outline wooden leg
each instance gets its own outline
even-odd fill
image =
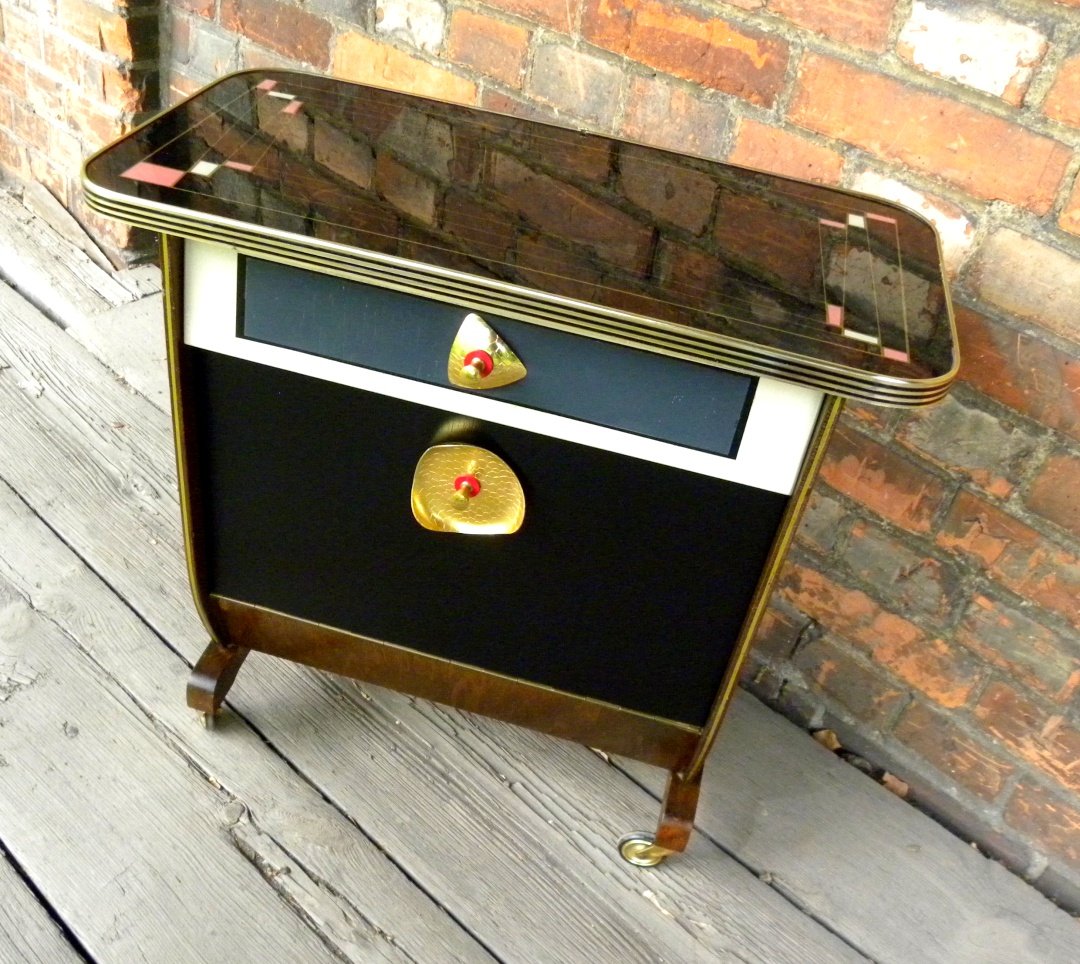
[[[223,645],[212,640],[198,660],[187,685],[187,704],[201,714],[205,725],[212,727],[216,716],[249,651],[244,647]]]
[[[668,778],[659,824],[655,834],[639,832],[626,835],[619,842],[620,852],[624,859],[637,866],[655,866],[671,855],[685,850],[692,832],[700,791],[700,773],[692,779],[684,779],[672,771]]]

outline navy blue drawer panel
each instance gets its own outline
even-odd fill
[[[529,370],[524,381],[482,393],[502,401],[723,456],[734,458],[754,395],[757,378],[481,312],[485,320],[510,344]],[[457,330],[470,309],[263,260],[242,257],[238,304],[238,336],[448,388],[447,358]]]

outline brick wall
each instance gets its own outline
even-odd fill
[[[1080,0],[998,0],[994,4],[912,0],[488,0],[171,0],[162,11],[163,99],[169,103],[228,70],[251,66],[297,66],[546,119],[889,197],[924,213],[937,223],[951,275],[964,358],[960,382],[944,404],[917,414],[850,405],[834,443],[746,673],[745,684],[808,727],[833,729],[845,748],[908,782],[910,798],[1075,908],[1080,902],[1080,308]],[[0,158],[23,174],[60,179],[64,162],[44,155],[21,110],[49,72],[45,39],[53,22],[13,0],[1,0],[4,46],[18,54],[0,69]],[[85,63],[118,65],[101,29],[70,42]],[[87,148],[94,137],[57,104],[33,114]],[[135,109],[102,86],[107,96],[92,108],[122,125]],[[405,191],[411,170],[386,163],[372,182]],[[142,8],[103,11],[104,23],[131,26]],[[467,218],[468,198],[439,216]],[[67,74],[55,81],[81,91]]]
[[[132,127],[146,110],[158,107],[159,49],[159,0],[0,0],[0,170],[23,180],[32,179],[42,183],[67,206],[95,227],[112,249],[126,245],[130,237],[126,228],[91,215],[81,203],[78,175],[82,158]]]

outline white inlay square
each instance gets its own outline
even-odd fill
[[[863,216],[856,214],[849,214],[847,217],[847,222],[850,227],[865,228],[866,226],[865,218]]]
[[[200,176],[208,177],[216,171],[219,165],[208,161],[199,161],[190,169],[190,173]]]

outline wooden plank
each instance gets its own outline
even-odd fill
[[[169,750],[121,688],[98,672],[86,652],[29,604],[5,579],[0,579],[0,637],[5,655],[25,682],[11,693],[2,709],[5,767],[0,768],[0,839],[95,960],[334,960],[332,952],[298,916],[285,909],[282,900],[220,829],[220,816],[229,799]]]
[[[163,301],[160,292],[90,317],[77,314],[69,319],[66,330],[68,334],[100,360],[128,385],[163,410],[168,410],[170,403],[163,318]]]
[[[612,837],[624,829],[617,808],[605,824],[579,808],[578,790],[622,801],[621,810],[655,819],[654,809],[643,792],[580,748],[544,741],[545,753],[571,753],[548,773],[547,757],[538,757],[540,795],[520,796],[524,781],[504,782],[476,750],[446,739],[407,701],[386,695],[360,702],[343,697],[327,678],[263,658],[241,676],[240,691],[252,693],[261,727],[278,727],[294,765],[314,772],[322,790],[333,797],[430,892],[501,957],[526,960],[710,960],[738,954],[744,960],[804,961],[808,951],[826,960],[852,960],[859,956],[707,843],[697,873],[689,860],[668,877],[623,865],[614,853]],[[53,327],[25,309],[0,319],[0,355],[10,358],[11,369],[0,376],[0,402],[11,414],[11,428],[0,441],[0,473],[150,624],[190,652],[196,651],[184,634],[192,623],[179,558],[176,510],[162,466],[170,463],[165,415],[122,389]],[[505,735],[511,731],[484,720],[474,723]]]
[[[486,961],[491,957],[423,894],[388,858],[252,730],[235,720],[225,733],[207,733],[182,703],[183,687],[191,667],[168,647],[64,545],[5,483],[0,483],[0,578],[7,579],[35,608],[91,653],[100,670],[124,689],[172,748],[193,769],[230,796],[223,823],[235,846],[263,871],[269,882],[316,926],[345,959],[367,961],[380,956],[389,945],[411,958],[447,961]]]
[[[0,276],[63,326],[134,300],[134,293],[95,262],[69,239],[63,237],[41,218],[29,210],[11,193],[0,190]]]
[[[233,703],[416,877],[424,880],[472,930],[484,930],[485,942],[503,959],[560,962],[683,960],[798,961],[863,959],[704,838],[695,841],[689,852],[665,867],[647,871],[626,865],[617,855],[616,841],[623,832],[655,823],[658,807],[635,786],[586,748],[387,691],[307,671],[284,675],[268,660],[252,656]],[[303,708],[306,724],[317,732],[334,734],[333,743],[310,740],[281,707]]]
[[[830,753],[797,727],[747,694],[738,694],[706,768],[697,826],[757,873],[767,877],[801,906],[877,960],[936,962],[944,964],[1015,964],[1020,961],[1065,964],[1080,961],[1080,928],[1073,919],[1016,876]],[[653,768],[620,759],[619,765],[656,795],[663,791],[662,775]]]
[[[4,852],[0,849],[0,961],[28,964],[76,964],[84,959],[65,937],[58,926],[19,875]]]
[[[252,840],[266,844],[270,853],[292,855],[294,877],[336,882],[319,896],[340,892],[343,919],[364,919],[390,943],[438,960],[485,961],[489,956],[348,821],[307,784],[251,730],[233,728],[225,739],[201,730],[182,697],[190,665],[176,656],[4,487],[0,492],[0,567],[52,619],[93,650],[109,674],[123,683],[191,763],[241,800],[260,831]],[[43,349],[27,352],[5,339],[18,329],[17,315],[28,313],[24,302],[12,302],[0,289],[0,358],[18,358],[15,366],[0,372],[0,404],[5,412],[5,431],[0,439],[0,475],[16,478],[27,500],[53,504],[53,516],[90,549],[90,554],[129,591],[154,598],[156,622],[176,647],[194,657],[204,647],[205,635],[191,605],[177,534],[177,503],[164,472],[151,482],[152,468],[130,448],[94,445],[90,438],[127,439],[131,430],[151,446],[158,461],[172,462],[165,415],[96,369],[96,387],[79,384],[78,365],[60,370]],[[61,427],[40,409],[53,409],[63,387],[62,410],[73,397],[87,410]],[[70,340],[31,311],[39,331],[80,355]],[[170,545],[150,567],[145,554]],[[56,379],[36,377],[52,370]],[[140,516],[156,518],[149,526]],[[83,356],[81,366],[94,366]]]

